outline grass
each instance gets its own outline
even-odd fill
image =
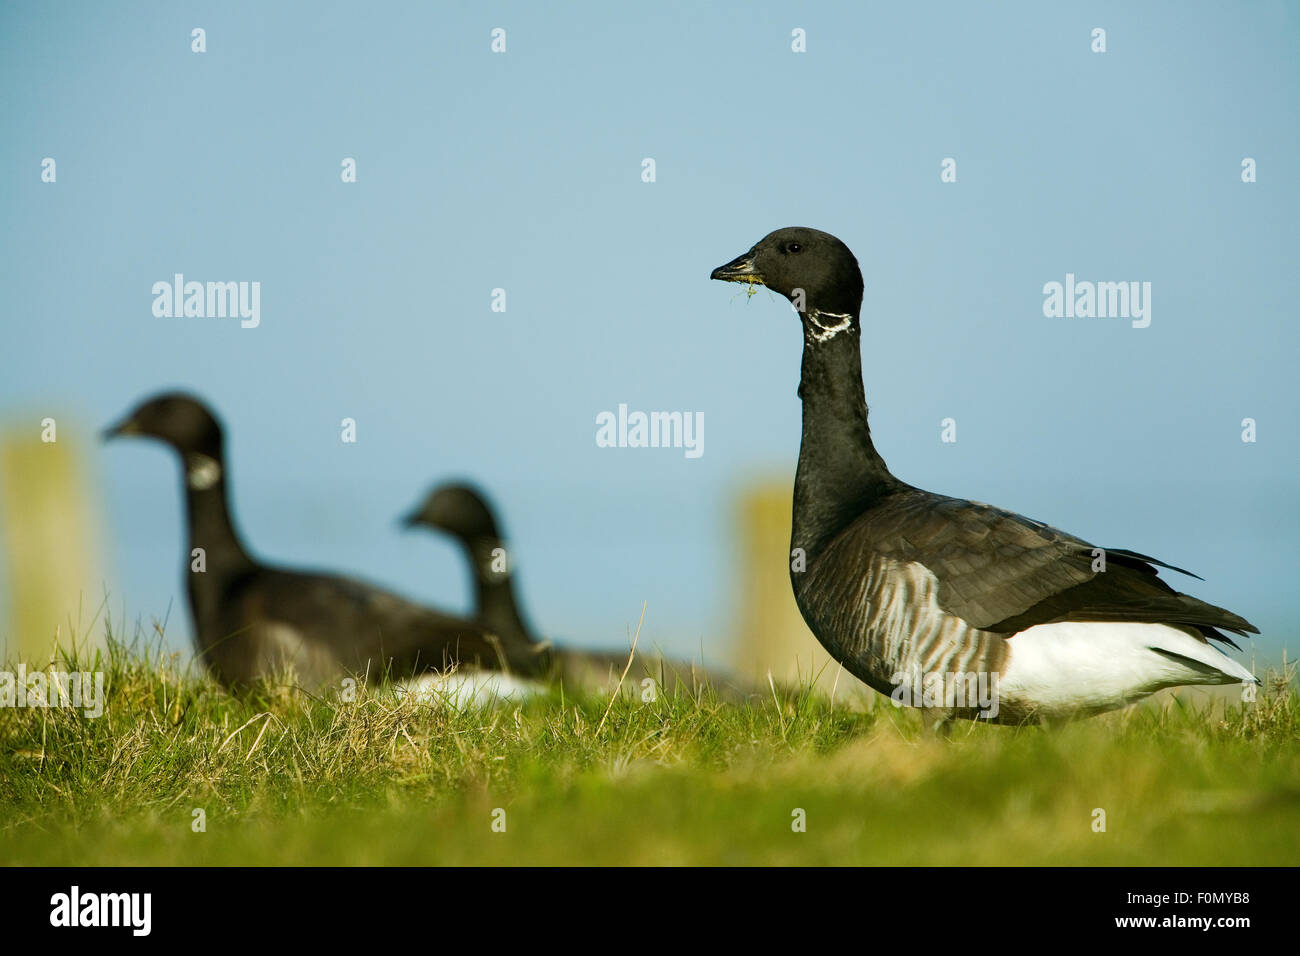
[[[65,669],[104,670],[107,708],[98,720],[67,709],[0,709],[0,862],[25,865],[328,864],[1293,864],[1300,855],[1300,705],[1292,681],[1275,678],[1254,704],[1192,706],[1173,699],[1049,731],[960,724],[950,740],[931,738],[911,711],[834,703],[808,687],[773,691],[744,705],[722,701],[710,692],[642,697],[557,693],[525,702],[456,711],[365,689],[353,704],[313,697],[271,680],[244,698],[232,698],[211,681],[182,672],[177,658],[110,643],[108,651]],[[795,810],[803,810],[807,830],[794,832]],[[1105,832],[1093,831],[1097,809],[1105,811]],[[204,811],[205,830],[193,830],[197,809]]]

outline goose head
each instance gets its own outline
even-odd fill
[[[812,322],[821,328],[838,316],[847,325],[857,326],[864,286],[861,270],[854,255],[842,241],[828,233],[805,227],[786,227],[770,233],[745,253],[712,271],[710,279],[764,286],[788,298],[805,323]]]

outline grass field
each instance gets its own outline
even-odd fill
[[[313,698],[272,682],[243,700],[231,697],[210,681],[181,673],[176,659],[112,646],[99,660],[80,664],[106,673],[106,709],[98,720],[67,709],[0,709],[0,863],[25,865],[330,864],[1294,864],[1300,857],[1300,709],[1293,683],[1275,677],[1252,703],[1194,707],[1172,700],[1051,730],[959,724],[950,740],[923,733],[914,712],[831,701],[812,690],[774,690],[745,704],[722,702],[714,694],[575,696],[562,691],[518,705],[504,703],[458,711],[364,690],[353,704]],[[1105,812],[1105,832],[1096,831],[1097,809]],[[206,828],[194,831],[199,808]]]

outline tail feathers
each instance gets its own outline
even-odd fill
[[[1144,554],[1127,549],[1104,549],[1108,557],[1116,556],[1138,565],[1144,564],[1155,565],[1200,580],[1204,580],[1201,576],[1195,573]]]
[[[1208,653],[1202,657],[1193,657],[1164,648],[1148,645],[1149,650],[1196,673],[1204,678],[1203,683],[1224,684],[1241,682],[1259,684],[1260,680],[1239,663],[1207,646]]]
[[[1214,640],[1225,644],[1236,650],[1241,650],[1240,646],[1231,638],[1214,627],[1207,625],[1196,625],[1196,629],[1208,640]]]

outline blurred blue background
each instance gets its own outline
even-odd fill
[[[1296,286],[1300,88],[1296,7],[1285,3],[1009,4],[511,4],[7,3],[0,10],[4,292],[0,419],[35,434],[46,414],[83,439],[159,388],[186,387],[207,398],[225,419],[236,517],[255,553],[278,562],[346,571],[446,607],[468,607],[468,577],[453,546],[428,534],[400,534],[395,521],[438,479],[470,476],[495,496],[514,546],[525,604],[540,630],[584,646],[621,643],[647,601],[642,643],[722,659],[737,611],[736,494],[758,480],[792,481],[799,438],[799,330],[786,302],[707,280],[709,272],[779,225],[808,224],[840,235],[858,255],[866,278],[864,368],[876,442],[895,473],[919,486],[1003,505],[1108,546],[1136,548],[1203,574],[1186,589],[1245,614],[1265,632],[1253,647],[1260,661],[1279,658],[1296,622],[1300,519],[1297,498]],[[159,446],[125,442],[91,452],[113,616],[147,620],[172,608],[169,642],[186,651],[179,469]],[[182,271],[188,279],[261,281],[261,327],[226,320],[154,318],[151,285]],[[1070,272],[1082,279],[1151,281],[1153,322],[1044,318],[1042,286]],[[703,412],[705,451],[597,448],[595,415],[618,407]],[[343,158],[357,159],[358,183],[339,182]],[[490,53],[491,28],[507,30],[507,53]],[[344,416],[358,421],[356,445],[339,441]],[[958,183],[939,182],[944,157],[957,159]],[[958,442],[940,442],[940,420],[957,419]],[[57,184],[40,182],[40,161],[57,159]],[[1106,29],[1108,53],[1090,52],[1092,28]],[[1258,161],[1258,183],[1242,184],[1242,158]],[[1241,442],[1242,418],[1258,421],[1258,443]],[[191,53],[191,28],[206,29],[207,53]],[[793,28],[807,30],[807,53],[791,52]],[[507,289],[507,312],[490,311],[495,287]],[[657,182],[641,182],[644,157],[656,160]]]

